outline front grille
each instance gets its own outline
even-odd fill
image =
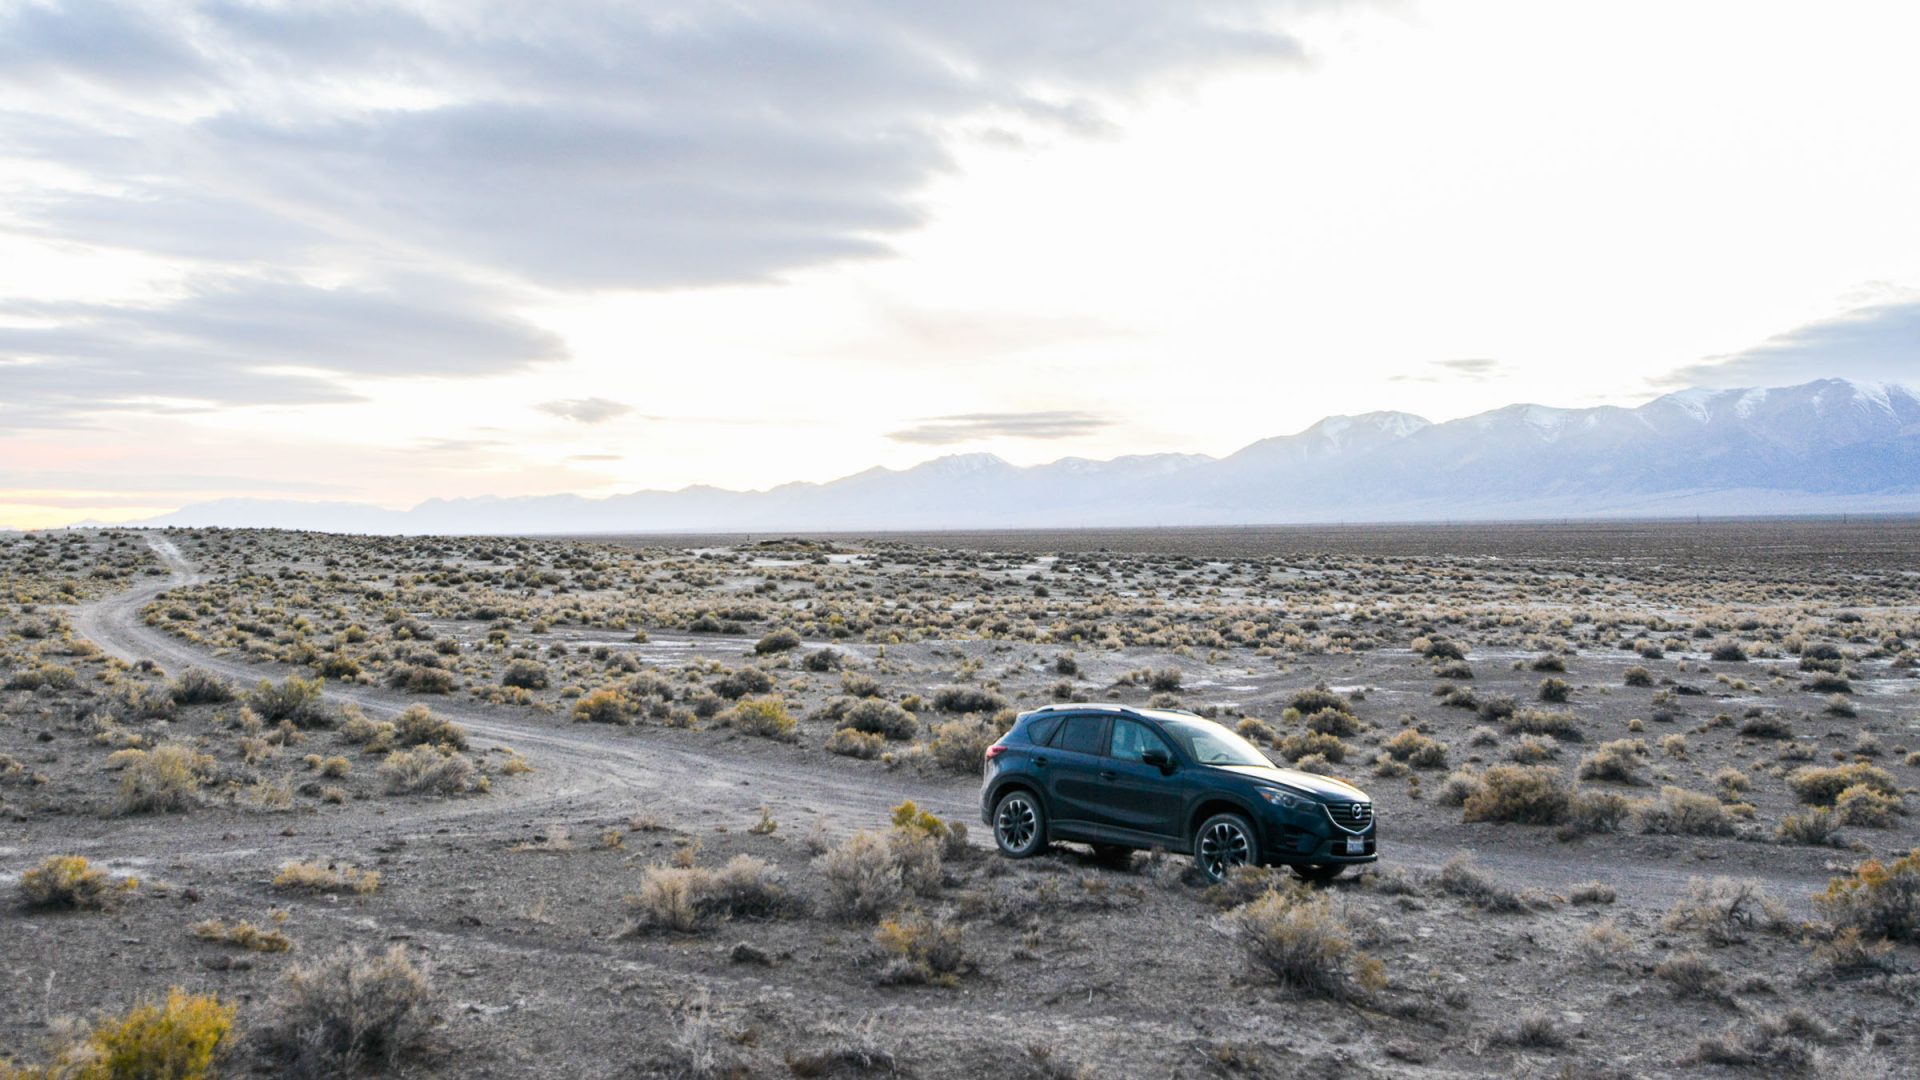
[[[1341,828],[1351,832],[1363,832],[1373,823],[1373,806],[1369,803],[1361,802],[1325,804],[1327,811],[1332,821]]]

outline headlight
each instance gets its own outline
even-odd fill
[[[1311,804],[1309,800],[1287,790],[1274,787],[1260,787],[1258,792],[1269,802],[1285,809],[1298,811],[1308,809]]]

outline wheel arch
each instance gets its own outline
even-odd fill
[[[1199,801],[1189,814],[1184,836],[1191,845],[1201,825],[1210,818],[1221,813],[1233,813],[1247,820],[1261,849],[1263,858],[1267,848],[1258,817],[1245,803],[1217,792],[1211,792]]]

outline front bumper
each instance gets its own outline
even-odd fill
[[[1262,815],[1262,861],[1272,864],[1346,864],[1377,861],[1377,823],[1370,820],[1364,830],[1356,832],[1335,825],[1324,812],[1303,813],[1272,807]],[[1356,852],[1351,841],[1359,841]]]

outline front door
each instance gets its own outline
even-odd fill
[[[1179,774],[1165,774],[1158,765],[1149,765],[1140,759],[1147,749],[1159,749],[1171,756],[1173,751],[1157,733],[1141,722],[1123,717],[1113,718],[1108,750],[1100,775],[1101,783],[1096,810],[1098,824],[1177,841],[1184,830],[1179,818],[1183,802]]]

